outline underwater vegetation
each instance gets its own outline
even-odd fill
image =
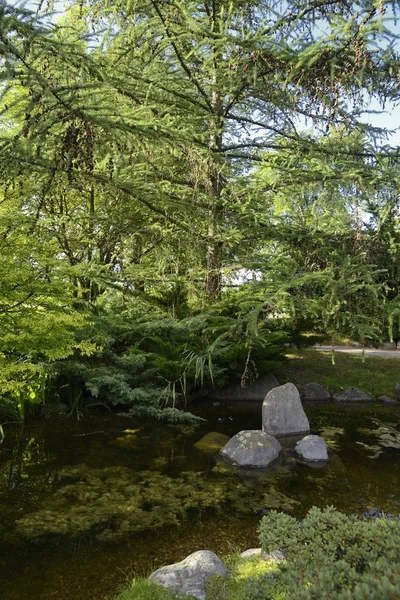
[[[191,512],[199,512],[209,509],[223,510],[226,505],[242,514],[260,512],[266,509],[277,508],[289,512],[299,503],[275,489],[271,478],[259,478],[255,481],[242,481],[235,475],[214,476],[206,477],[202,472],[182,472],[177,478],[150,470],[137,472],[125,467],[116,466],[97,469],[82,465],[63,468],[60,472],[60,487],[54,494],[45,499],[37,510],[27,514],[16,521],[17,530],[26,538],[31,539],[49,534],[75,536],[92,531],[97,539],[103,541],[119,540],[128,534],[170,525],[177,525]]]
[[[368,444],[358,441],[357,444],[363,447],[367,451],[370,458],[376,458],[382,454],[387,448],[391,448],[400,449],[400,431],[394,426],[387,423],[383,424],[377,419],[371,419],[376,426],[375,428],[359,428],[358,432],[366,436],[373,437],[377,440],[375,444]]]

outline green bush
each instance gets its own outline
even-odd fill
[[[278,572],[249,578],[242,596],[243,600],[269,600],[277,597],[277,591],[285,590],[284,597],[299,600],[387,600],[400,598],[400,519],[380,518],[370,522],[353,515],[349,516],[340,513],[331,506],[323,510],[314,507],[308,513],[304,520],[299,522],[291,516],[273,511],[261,521],[259,531],[262,551],[269,552],[278,548],[286,553],[287,561],[281,564]]]

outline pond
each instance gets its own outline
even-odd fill
[[[313,433],[322,434],[333,451],[330,464],[315,469],[295,462],[292,441],[283,441],[283,459],[262,475],[249,470],[238,473],[215,457],[214,438],[203,446],[196,443],[207,433],[214,432],[230,436],[243,429],[258,429],[262,426],[260,405],[203,405],[198,412],[208,420],[196,428],[133,419],[111,414],[95,414],[78,421],[60,418],[28,424],[22,429],[7,427],[5,442],[0,447],[0,587],[2,600],[101,600],[109,598],[136,573],[146,575],[155,568],[181,559],[197,549],[210,549],[222,554],[257,545],[257,525],[262,515],[274,508],[284,510],[301,518],[311,506],[333,505],[343,512],[353,512],[371,518],[382,513],[400,515],[400,412],[398,408],[376,406],[352,409],[330,404],[319,407],[305,407]]]

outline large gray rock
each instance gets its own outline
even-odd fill
[[[226,402],[230,402],[253,401],[262,402],[269,391],[274,388],[279,386],[279,383],[273,374],[268,374],[259,378],[255,381],[244,387],[239,384],[225,388],[221,390],[217,390],[210,395],[209,398],[215,401]]]
[[[229,441],[222,449],[220,454],[237,466],[248,467],[266,467],[278,458],[281,449],[281,445],[274,437],[259,430],[244,430],[232,437]]]
[[[302,399],[306,401],[326,401],[330,400],[330,393],[323,386],[315,382],[311,382],[298,387],[302,398]]]
[[[393,392],[396,398],[399,399],[400,399],[400,382],[397,382],[394,387],[393,390]]]
[[[151,574],[149,580],[157,584],[171,589],[178,594],[187,595],[191,595],[201,600],[205,600],[205,585],[207,580],[210,576],[218,574],[222,576],[227,576],[228,570],[220,558],[213,552],[206,550],[202,550],[193,553],[180,562],[162,567]]]
[[[315,435],[309,435],[300,440],[296,445],[295,450],[304,460],[309,461],[328,461],[328,449],[326,444],[322,437]]]
[[[356,387],[350,386],[344,390],[333,395],[334,400],[338,402],[361,402],[365,403],[369,402],[373,402],[373,399],[367,394]]]
[[[265,397],[262,408],[262,427],[264,432],[274,436],[279,436],[305,433],[310,430],[309,422],[306,416],[301,403],[300,394],[293,383],[288,383],[270,391]]]

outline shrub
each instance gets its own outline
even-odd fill
[[[262,549],[266,552],[279,548],[287,554],[287,562],[281,563],[279,571],[249,579],[243,593],[243,600],[269,600],[277,597],[277,591],[285,590],[284,597],[299,600],[388,600],[400,597],[400,547],[399,543],[400,519],[390,519],[382,518],[371,521],[362,520],[356,516],[348,516],[340,513],[331,506],[323,510],[314,507],[308,513],[305,519],[299,522],[290,516],[273,511],[261,521],[259,530]]]

